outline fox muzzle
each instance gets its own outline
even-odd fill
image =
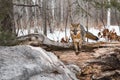
[[[78,30],[76,29],[73,30],[74,35],[77,35]]]

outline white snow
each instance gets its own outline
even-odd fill
[[[52,40],[56,41],[60,41],[62,37],[63,38],[64,37],[65,39],[65,31],[54,31],[54,33],[48,33],[47,37]],[[69,39],[70,35],[70,29],[67,29],[66,33],[67,31],[67,36]]]

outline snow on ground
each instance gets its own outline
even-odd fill
[[[55,29],[54,33],[49,33],[48,31],[47,37],[52,40],[56,41],[60,41],[61,39],[61,38],[65,37],[65,31],[63,30],[64,31],[56,30]],[[90,28],[88,31],[97,36],[98,32],[103,30],[104,28],[100,30],[94,28]],[[110,30],[115,29],[115,30],[118,36],[119,35],[120,35],[119,27],[117,26],[115,26],[111,25],[108,29]],[[27,35],[28,34],[28,30],[24,29],[20,29],[18,35],[18,36]],[[66,33],[67,31],[67,37],[70,38],[70,34],[70,29],[67,29]],[[34,33],[34,29],[30,29],[30,33]],[[88,39],[88,42],[97,42],[95,41]],[[102,38],[98,41],[106,41],[104,40],[106,39]],[[42,33],[40,30],[37,32]],[[70,39],[70,43],[72,40]]]
[[[90,28],[88,31],[95,35],[96,37],[97,35],[99,31],[100,30],[98,30],[94,28]],[[88,42],[96,42],[96,41],[88,39]]]
[[[54,33],[48,33],[47,37],[52,40],[56,41],[60,41],[62,37],[63,38],[64,37],[65,39],[65,31],[54,31]],[[70,35],[70,29],[67,29],[66,33],[67,31],[67,36],[69,39]]]

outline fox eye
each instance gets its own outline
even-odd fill
[[[74,30],[71,30],[71,32],[74,32]]]
[[[75,32],[71,31],[71,35],[72,34]]]
[[[74,30],[76,29],[70,31],[77,32],[78,32],[78,30]]]

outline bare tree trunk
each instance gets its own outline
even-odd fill
[[[0,0],[0,45],[8,45],[11,43],[9,41],[12,39],[14,39],[16,35],[15,32],[14,20],[13,13],[13,7],[12,0]]]
[[[2,31],[6,32],[15,33],[15,27],[13,21],[14,23],[13,10],[12,0],[0,0],[0,26],[2,30]]]
[[[71,24],[73,22],[72,15],[72,10],[71,12],[72,9],[71,8],[72,4],[71,6],[71,2],[72,1],[68,0],[68,4],[69,10],[69,19]]]
[[[59,25],[63,26],[63,11],[64,13],[63,8],[64,8],[63,5],[63,0],[59,0],[61,1],[60,6],[61,4],[61,18],[60,16],[61,21],[60,19],[61,24]]]
[[[88,10],[89,6],[89,2],[87,0],[87,15],[86,13],[87,17],[86,24],[87,24],[86,29],[87,27],[87,33],[88,31],[88,25],[89,21],[88,23],[89,15],[88,16],[89,8]],[[88,39],[87,37],[87,41],[88,43]]]
[[[106,27],[105,28],[104,18],[104,8],[102,7],[100,19],[104,26],[105,29]]]
[[[29,16],[30,18],[29,11],[29,7],[25,7],[26,15],[26,23],[27,25],[26,26],[28,31],[28,35],[30,32],[30,22],[29,18],[30,20]],[[30,2],[26,1],[26,5],[27,4]]]
[[[38,33],[37,28],[38,27],[37,24],[37,9],[38,8],[34,7],[34,32],[37,33]],[[38,0],[35,0],[34,5],[38,4]]]
[[[47,35],[47,1],[45,0],[43,2],[43,7],[42,5],[43,11],[42,9],[43,22],[43,31],[44,35],[48,36]]]
[[[111,27],[110,26],[111,18],[111,9],[109,7],[107,10],[107,28]],[[110,0],[108,0],[108,4],[110,4]]]
[[[115,8],[115,18],[117,23],[119,27],[119,32],[120,30],[120,24],[117,14],[117,10]]]
[[[66,19],[65,24],[65,37],[67,40],[67,25],[68,23],[69,11],[67,7]]]

